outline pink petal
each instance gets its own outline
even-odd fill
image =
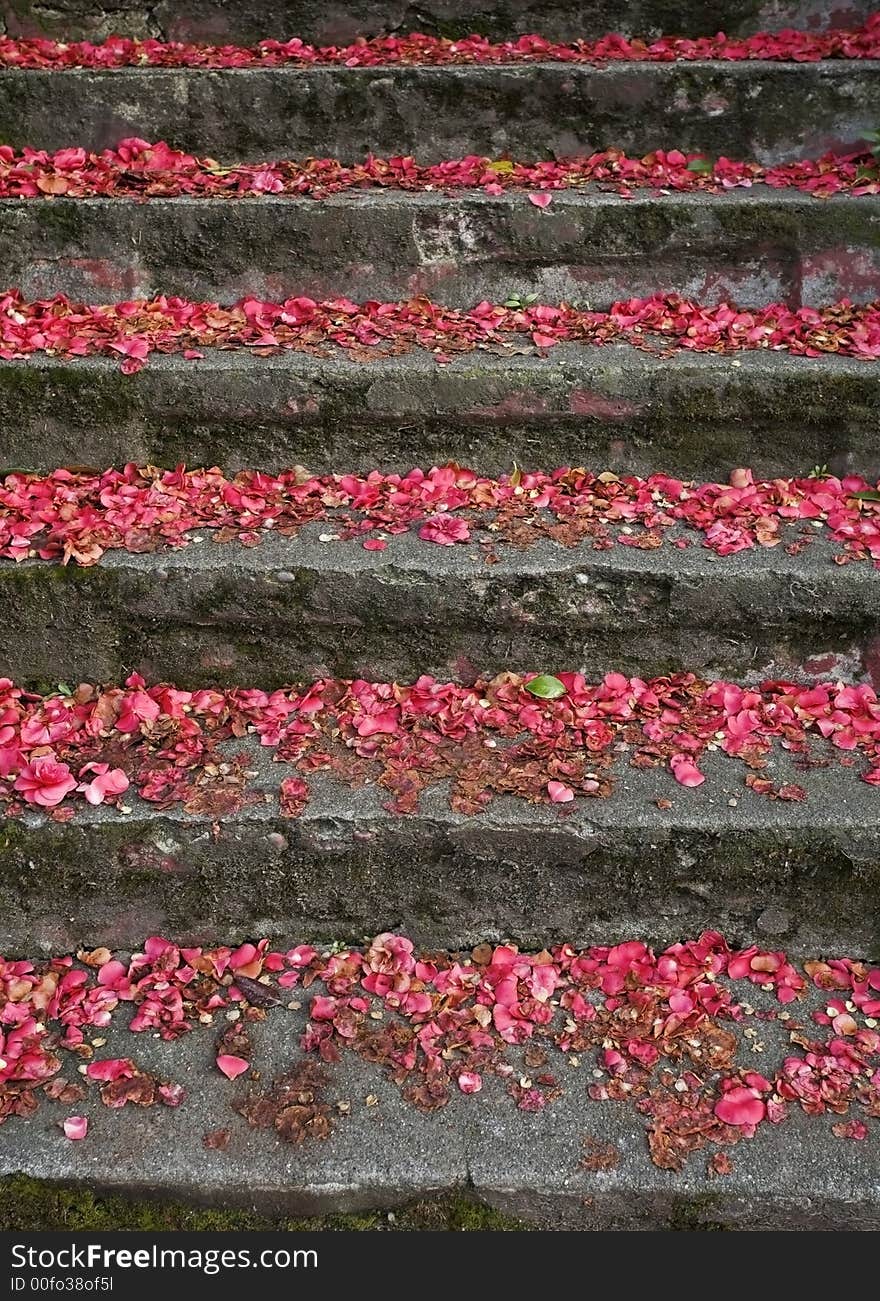
[[[98,983],[102,986],[112,987],[127,977],[127,969],[123,963],[117,960],[110,960],[99,969],[98,976]]]
[[[555,803],[566,803],[574,800],[574,791],[569,787],[558,781],[549,781],[547,784],[548,793],[551,801]]]
[[[690,758],[683,754],[674,754],[670,760],[670,766],[677,781],[685,787],[697,787],[705,781],[705,777],[699,770]]]
[[[473,1094],[479,1092],[482,1088],[482,1079],[480,1074],[471,1072],[462,1072],[458,1077],[458,1084],[461,1091],[466,1094]]]
[[[134,1077],[135,1071],[133,1062],[129,1059],[101,1059],[90,1063],[85,1071],[89,1079],[105,1082]]]
[[[233,1080],[245,1072],[249,1069],[249,1064],[246,1060],[234,1055],[221,1054],[216,1057],[217,1066],[220,1070],[228,1079]]]
[[[81,1116],[71,1116],[64,1121],[62,1126],[65,1136],[72,1141],[78,1141],[85,1138],[88,1130],[89,1121],[87,1117]]]
[[[548,191],[531,193],[528,195],[529,201],[535,206],[541,209],[546,209],[552,201],[552,195]]]
[[[766,1114],[766,1104],[752,1089],[740,1086],[730,1090],[715,1104],[714,1111],[716,1116],[725,1123],[736,1126],[753,1126],[763,1120]]]

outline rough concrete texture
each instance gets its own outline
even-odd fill
[[[629,1104],[588,1100],[592,1058],[575,1070],[555,1052],[550,1062],[565,1092],[537,1115],[518,1111],[499,1080],[488,1077],[480,1095],[454,1098],[441,1111],[427,1115],[406,1103],[382,1072],[350,1054],[330,1069],[325,1101],[350,1103],[350,1112],[338,1116],[330,1138],[292,1147],[269,1130],[252,1128],[230,1105],[248,1092],[244,1079],[228,1083],[214,1067],[214,1034],[193,1033],[171,1043],[119,1029],[112,1030],[100,1056],[132,1056],[140,1068],[185,1086],[186,1098],[175,1110],[159,1105],[111,1110],[99,1102],[96,1089],[74,1110],[89,1117],[89,1134],[83,1142],[69,1142],[58,1128],[72,1108],[44,1100],[33,1118],[8,1120],[0,1147],[0,1174],[19,1173],[106,1191],[227,1208],[237,1206],[272,1214],[314,1214],[398,1206],[410,1200],[449,1192],[470,1197],[550,1229],[665,1229],[868,1230],[880,1228],[880,1133],[875,1124],[864,1142],[844,1141],[830,1133],[835,1116],[806,1116],[794,1110],[781,1125],[761,1125],[755,1137],[732,1146],[730,1175],[709,1179],[706,1163],[717,1147],[692,1155],[680,1172],[663,1171],[650,1163],[645,1122]],[[265,1082],[284,1073],[302,1057],[297,1042],[304,1015],[281,1009],[251,1028],[257,1066]],[[618,1164],[594,1172],[581,1165],[588,1138]],[[784,1056],[784,1027],[762,1021],[761,1039]],[[206,1150],[202,1136],[221,1127],[230,1133],[226,1150]],[[764,1056],[746,1064],[766,1067]]]
[[[616,789],[608,799],[582,800],[558,809],[499,798],[476,818],[453,813],[439,787],[426,792],[417,815],[392,814],[382,807],[383,793],[370,785],[355,791],[322,774],[310,780],[313,796],[298,820],[278,816],[279,780],[291,772],[258,746],[235,741],[229,754],[245,754],[257,775],[250,787],[267,798],[219,820],[154,807],[127,793],[128,815],[106,807],[78,810],[76,820],[61,825],[30,812],[23,820],[0,822],[0,952],[20,953],[105,944],[109,947],[136,947],[148,933],[172,934],[183,940],[227,941],[285,932],[351,938],[399,928],[425,948],[469,946],[490,935],[539,945],[555,940],[603,943],[636,935],[661,942],[716,926],[737,942],[761,937],[762,916],[784,914],[779,933],[791,948],[871,954],[880,948],[877,901],[880,884],[880,799],[855,771],[834,764],[802,772],[783,751],[771,757],[766,775],[778,783],[798,781],[808,794],[802,802],[771,801],[745,788],[743,765],[714,754],[701,763],[708,780],[695,791],[678,786],[669,771],[632,769],[622,755],[616,765]]]
[[[535,31],[557,40],[600,37],[610,31],[654,37],[664,34],[707,35],[722,30],[732,35],[790,27],[816,29],[857,26],[874,10],[876,0],[746,0],[634,0],[492,0],[392,0],[262,0],[258,6],[249,0],[105,0],[102,4],[90,0],[4,0],[0,5],[0,27],[12,36],[48,35],[59,39],[102,38],[112,34],[210,43],[253,42],[270,37],[284,39],[295,36],[318,43],[335,44],[352,41],[356,36],[419,30],[455,38],[477,32],[499,39]]]
[[[459,308],[534,293],[544,301],[569,301],[604,310],[614,300],[672,290],[704,301],[772,302],[819,306],[846,296],[857,302],[880,298],[880,198],[839,196],[825,203],[801,193],[758,188],[717,195],[641,195],[627,201],[614,194],[556,192],[548,209],[535,208],[524,191],[494,197],[478,193],[351,192],[324,200],[269,197],[254,199],[53,199],[0,200],[0,257],[6,281],[34,299],[61,292],[88,303],[165,293],[224,302],[248,295],[272,300],[303,293],[322,298],[337,295],[341,285],[354,300],[406,298],[423,292]]]
[[[525,468],[572,464],[649,474],[659,469],[689,477],[716,477],[739,465],[751,465],[760,477],[806,472],[818,465],[880,477],[876,416],[880,399],[880,364],[835,357],[803,358],[762,351],[721,356],[680,353],[663,358],[622,344],[598,348],[564,344],[543,357],[466,354],[443,366],[425,352],[356,363],[330,350],[325,358],[290,353],[259,359],[242,350],[210,352],[199,362],[155,355],[140,373],[125,378],[114,361],[100,358],[60,361],[43,357],[0,363],[0,469],[50,470],[60,465],[103,466],[125,462],[279,468],[301,463],[313,471],[396,469],[455,460],[487,474],[509,471],[514,460]]]
[[[56,149],[75,143],[91,150],[114,146],[124,137],[135,135],[232,162],[301,155],[329,156],[356,163],[368,154],[413,154],[426,163],[473,153],[530,159],[581,154],[612,146],[640,154],[662,146],[776,162],[856,146],[876,124],[880,61],[829,61],[814,63],[713,63],[613,64],[602,68],[557,63],[490,67],[270,68],[221,70],[142,68],[101,71],[0,70],[0,139],[17,146]]]
[[[549,664],[582,670],[591,677],[615,670],[649,676],[690,669],[706,676],[801,676],[817,661],[823,672],[875,672],[880,651],[880,573],[869,563],[836,566],[837,544],[820,539],[796,558],[780,547],[721,558],[699,545],[648,552],[621,546],[597,553],[589,543],[571,549],[541,540],[525,551],[499,544],[498,563],[487,564],[477,544],[447,548],[419,541],[415,533],[390,539],[385,552],[366,552],[358,541],[321,543],[334,527],[325,522],[290,540],[268,535],[259,548],[213,544],[210,529],[196,535],[205,540],[182,550],[138,555],[109,551],[95,568],[0,561],[0,666],[18,682],[114,681],[137,669],[151,681],[170,680],[182,685],[279,685],[295,677],[343,676],[411,680],[426,671],[444,679],[505,668],[524,672]]]

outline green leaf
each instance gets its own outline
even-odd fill
[[[515,309],[520,309],[523,305],[521,300],[515,297],[511,297],[504,301],[503,305],[508,308]]]
[[[548,674],[542,674],[525,684],[525,690],[538,698],[551,700],[556,699],[565,694],[566,689],[563,683],[556,677]]]
[[[65,697],[69,697],[73,695],[72,688],[66,683],[57,683],[57,687],[59,694]]]
[[[871,502],[876,501],[880,502],[880,491],[872,489],[855,492],[850,494],[854,499]]]
[[[692,159],[687,166],[687,170],[696,173],[711,173],[714,167],[713,163],[707,159]]]

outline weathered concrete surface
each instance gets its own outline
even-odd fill
[[[498,39],[534,31],[555,39],[597,38],[611,31],[637,36],[731,34],[745,34],[788,27],[815,29],[858,26],[874,9],[876,0],[790,0],[700,0],[699,4],[678,0],[574,0],[467,0],[268,0],[256,5],[250,0],[109,0],[52,0],[51,6],[36,0],[4,0],[0,5],[0,27],[12,36],[46,35],[61,39],[99,39],[111,34],[213,43],[249,43],[272,37],[282,39],[294,36],[322,44],[348,43],[360,35],[423,31],[454,38],[477,32]]]
[[[602,310],[618,299],[673,290],[702,300],[822,305],[845,296],[861,302],[880,297],[880,198],[839,196],[825,203],[803,194],[758,188],[717,195],[642,195],[626,201],[615,194],[556,192],[548,209],[536,209],[525,194],[353,192],[320,200],[273,197],[246,199],[48,199],[0,200],[0,258],[6,283],[37,299],[63,291],[75,300],[94,302],[164,293],[225,302],[248,294],[273,300],[301,293],[324,299],[344,290],[354,300],[404,298],[425,292],[454,307],[535,293],[544,301],[578,302]]]
[[[590,1101],[591,1057],[578,1070],[551,1057],[564,1094],[538,1115],[519,1112],[499,1081],[488,1076],[479,1096],[455,1096],[443,1110],[427,1115],[406,1103],[380,1070],[349,1054],[330,1069],[325,1101],[351,1103],[326,1141],[287,1146],[269,1130],[252,1128],[230,1105],[248,1091],[245,1082],[228,1083],[214,1067],[215,1033],[192,1033],[170,1044],[120,1027],[112,1029],[100,1056],[131,1056],[140,1068],[183,1085],[187,1094],[181,1106],[111,1109],[100,1103],[95,1087],[74,1110],[89,1117],[88,1139],[72,1144],[58,1128],[72,1107],[44,1100],[33,1118],[7,1120],[0,1149],[0,1174],[21,1173],[102,1191],[227,1208],[238,1206],[276,1215],[304,1215],[398,1206],[410,1200],[448,1192],[469,1196],[549,1229],[657,1229],[876,1230],[880,1225],[880,1138],[875,1124],[864,1142],[841,1141],[830,1132],[836,1116],[806,1116],[795,1109],[781,1125],[761,1125],[756,1136],[732,1148],[732,1174],[710,1180],[705,1166],[716,1147],[692,1155],[681,1172],[662,1171],[649,1161],[645,1121],[627,1104]],[[304,1014],[272,1009],[266,1022],[251,1026],[256,1065],[265,1082],[286,1072],[301,1056],[297,1041]],[[580,1166],[587,1137],[618,1155],[615,1167],[596,1173]],[[761,1037],[784,1055],[784,1026],[762,1021]],[[221,1127],[230,1131],[226,1150],[206,1150],[202,1136]]]
[[[588,153],[611,146],[642,154],[662,146],[769,162],[817,155],[831,148],[853,147],[875,128],[880,61],[831,61],[816,63],[726,63],[614,64],[601,68],[555,63],[497,67],[271,68],[221,70],[142,68],[102,71],[0,70],[0,138],[12,145],[54,149],[74,144],[101,150],[132,134],[231,162],[312,154],[357,162],[368,154],[414,154],[423,163],[473,153],[531,159]]]
[[[499,664],[518,672],[553,665],[582,670],[591,677],[615,670],[649,676],[690,669],[705,676],[772,677],[818,672],[873,673],[880,687],[880,573],[868,563],[834,565],[839,545],[821,539],[796,558],[780,547],[720,559],[697,542],[685,552],[668,545],[650,553],[622,546],[598,553],[589,543],[570,549],[542,540],[523,552],[500,544],[497,563],[487,565],[478,545],[447,548],[419,541],[414,534],[390,539],[385,552],[367,552],[358,541],[321,543],[333,524],[310,526],[295,541],[269,536],[258,548],[213,544],[209,529],[188,549],[140,555],[109,551],[95,568],[0,561],[0,664],[4,673],[25,684],[120,680],[135,668],[151,681],[170,680],[184,686],[254,684],[272,688],[295,677],[362,676],[375,680],[409,680],[426,671],[442,678],[496,671]]]
[[[0,822],[0,953],[92,946],[133,947],[148,933],[172,934],[183,940],[229,941],[261,934],[299,933],[352,939],[398,927],[426,948],[470,946],[486,936],[506,936],[539,945],[555,940],[604,943],[637,935],[663,943],[712,926],[743,942],[760,937],[769,908],[786,946],[871,954],[880,946],[880,797],[852,771],[834,764],[801,772],[782,751],[771,758],[767,774],[777,782],[798,781],[808,793],[803,802],[771,801],[746,789],[742,764],[713,754],[701,763],[708,780],[696,790],[681,788],[669,772],[634,770],[619,758],[614,795],[564,806],[570,813],[509,798],[495,802],[477,818],[454,814],[439,788],[426,793],[419,814],[397,815],[382,809],[383,792],[369,786],[355,792],[328,777],[310,778],[313,796],[298,820],[278,816],[279,781],[293,770],[274,763],[267,751],[236,740],[229,753],[245,753],[257,776],[250,785],[269,799],[218,821],[173,810],[163,813],[127,793],[130,814],[83,808],[74,821],[60,825],[29,813],[25,820]],[[657,808],[657,798],[672,800],[671,810]]]
[[[115,362],[102,358],[61,361],[43,357],[0,363],[0,469],[50,470],[60,465],[103,466],[125,462],[279,468],[302,462],[313,471],[396,469],[455,460],[487,474],[508,471],[513,461],[527,468],[572,464],[647,474],[661,469],[688,477],[724,477],[734,465],[751,465],[760,477],[806,472],[818,464],[880,477],[876,414],[880,406],[880,364],[835,357],[802,358],[763,351],[724,356],[687,354],[657,357],[623,344],[601,348],[564,345],[544,357],[466,354],[441,367],[428,352],[355,363],[336,352],[322,358],[290,353],[256,359],[244,350],[210,352],[199,362],[155,355],[140,373],[125,378]]]

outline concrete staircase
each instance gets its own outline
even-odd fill
[[[350,942],[398,928],[424,950],[455,950],[507,939],[528,946],[670,943],[720,929],[733,945],[870,961],[880,956],[880,793],[830,747],[770,754],[773,792],[796,781],[807,798],[775,799],[744,787],[742,766],[710,752],[702,786],[683,790],[666,770],[619,767],[611,796],[561,805],[508,797],[475,814],[451,810],[444,787],[431,788],[414,814],[388,810],[386,792],[319,777],[298,819],[278,813],[278,770],[252,736],[236,745],[259,801],[235,809],[159,807],[136,794],[56,820],[31,805],[0,823],[0,953],[37,960],[100,946],[130,954],[152,933],[190,944]],[[0,560],[0,673],[39,693],[141,673],[149,684],[269,690],[324,677],[413,682],[422,674],[473,684],[502,672],[696,674],[705,679],[880,682],[880,576],[870,560],[839,566],[835,540],[721,556],[703,546],[597,549],[590,540],[502,548],[489,566],[481,545],[437,547],[409,533],[372,552],[313,523],[294,538],[105,554],[89,569],[42,559]],[[157,355],[136,375],[103,358],[0,359],[0,471],[149,464],[353,473],[457,462],[487,476],[567,465],[724,482],[738,465],[765,479],[823,474],[880,477],[880,362],[762,350],[718,355],[562,344],[544,355],[462,354],[441,367],[427,351],[373,359],[211,350],[199,362]],[[797,307],[880,298],[880,195],[813,197],[759,186],[715,195],[559,191],[542,211],[523,193],[367,191],[324,198],[0,198],[0,255],[5,281],[33,299],[61,292],[88,305],[161,293],[226,302],[245,295],[397,299],[422,294],[454,307],[532,296],[605,310],[613,301],[660,292]],[[333,1099],[355,1100],[328,1142],[290,1147],[235,1115],[205,1039],[137,1039],[115,1023],[100,1051],[184,1082],[190,1098],[176,1110],[43,1100],[35,1115],[13,1114],[0,1131],[0,1169],[139,1193],[307,1213],[382,1205],[459,1190],[549,1227],[880,1227],[880,1096],[864,1094],[867,1138],[839,1137],[840,1112],[796,1113],[736,1147],[732,1173],[695,1155],[680,1172],[651,1163],[640,1113],[617,1100],[588,1100],[586,1085],[614,1078],[607,1061],[572,1072],[555,1044],[565,1094],[534,1116],[489,1087],[429,1115],[408,1106],[378,1068],[354,1057],[333,1068]],[[766,62],[228,69],[0,70],[0,140],[16,147],[109,149],[131,134],[232,163],[282,158],[413,154],[423,164],[476,153],[525,161],[615,147],[640,155],[661,147],[773,163],[856,149],[878,125],[878,61]],[[874,7],[855,0],[839,15],[816,3],[495,3],[486,9],[456,0],[157,4],[55,0],[50,10],[12,0],[0,6],[7,36],[100,40],[110,34],[217,43],[291,37],[330,43],[397,29],[503,38],[536,29],[556,41],[621,33],[740,34],[783,27],[856,26]],[[741,1070],[773,1073],[792,1048],[775,999],[753,984],[746,1017],[722,1023],[737,1043]],[[305,1022],[308,995],[276,1035],[258,1026],[263,1075],[287,1069]],[[243,994],[255,1021],[282,1016],[284,999],[252,979]],[[794,1011],[810,1036],[833,986],[819,984]],[[72,1109],[92,1119],[86,1141],[68,1143],[57,1125]],[[202,1136],[220,1123],[232,1133],[228,1149],[206,1151]],[[769,1049],[749,1055],[753,1013]]]

